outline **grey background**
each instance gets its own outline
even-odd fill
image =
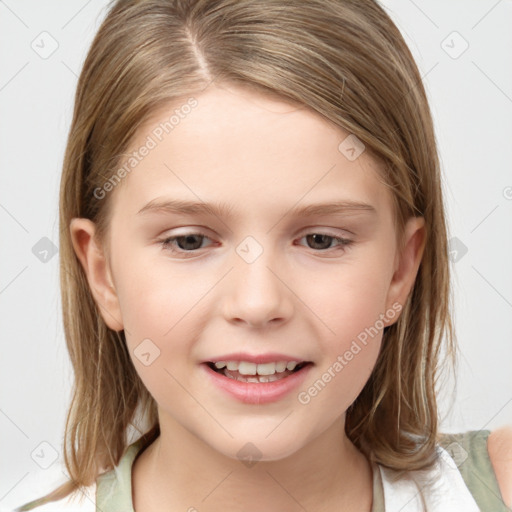
[[[45,1],[0,1],[0,226],[2,237],[0,248],[0,292],[2,356],[0,362],[0,511],[41,495],[63,481],[61,449],[66,409],[70,396],[72,376],[62,331],[58,282],[58,254],[53,253],[58,241],[58,185],[77,77],[90,42],[104,14],[105,0]],[[445,416],[442,431],[492,429],[512,422],[512,65],[512,0],[478,0],[386,0],[382,2],[403,33],[419,65],[430,98],[441,155],[453,253],[455,323],[460,344],[458,386],[454,400],[449,399],[452,386],[448,381],[442,401]]]

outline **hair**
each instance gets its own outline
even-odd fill
[[[44,497],[38,504],[54,501],[95,482],[97,476],[117,465],[128,445],[127,432],[142,410],[148,422],[142,446],[147,446],[160,434],[156,403],[143,384],[130,359],[123,333],[108,329],[90,292],[85,273],[73,249],[69,227],[73,217],[89,218],[96,224],[99,240],[104,240],[108,229],[112,195],[99,200],[94,193],[116,169],[138,129],[160,107],[201,92],[212,82],[248,87],[309,108],[362,141],[370,155],[380,162],[381,179],[392,192],[396,228],[400,238],[407,219],[416,215],[425,218],[426,243],[416,280],[397,321],[384,329],[382,346],[376,365],[362,392],[346,412],[346,432],[350,440],[372,461],[399,471],[429,468],[436,460],[439,421],[436,394],[440,372],[440,350],[455,355],[455,338],[452,327],[447,238],[439,162],[432,118],[419,71],[401,33],[376,0],[303,0],[299,2],[276,0],[120,0],[112,2],[88,52],[77,86],[73,117],[64,159],[60,195],[60,274],[65,337],[74,373],[74,387],[65,427],[64,460],[71,479]]]

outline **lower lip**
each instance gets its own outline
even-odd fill
[[[251,404],[262,404],[277,401],[286,396],[302,384],[307,375],[312,364],[308,364],[301,369],[294,373],[277,381],[260,383],[242,382],[227,377],[213,370],[205,363],[201,364],[214,385],[241,402]]]

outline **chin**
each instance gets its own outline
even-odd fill
[[[268,439],[262,434],[251,436],[246,433],[245,434],[230,441],[229,445],[216,443],[210,446],[215,450],[225,456],[232,459],[238,460],[248,466],[257,462],[267,462],[278,461],[287,458],[299,451],[305,445],[300,440],[290,434],[286,435],[279,435],[273,432]]]

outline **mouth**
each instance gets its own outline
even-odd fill
[[[294,374],[298,373],[305,368],[314,364],[309,361],[283,361],[263,363],[256,364],[256,363],[244,361],[211,361],[204,363],[213,371],[229,379],[245,383],[257,383],[259,384],[270,383],[283,380]]]
[[[311,369],[314,365],[313,361],[303,360],[294,355],[274,352],[261,354],[253,354],[240,352],[220,355],[212,359],[206,359],[200,364],[208,383],[214,391],[218,391],[222,394],[243,403],[263,405],[291,399],[293,392],[303,385]]]

